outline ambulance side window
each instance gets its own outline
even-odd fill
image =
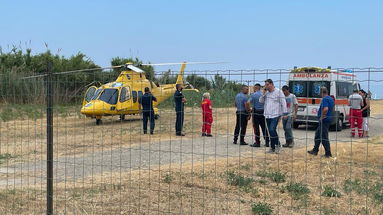
[[[353,89],[354,87],[352,83],[344,82],[336,82],[337,97],[340,97],[347,98],[353,93]]]

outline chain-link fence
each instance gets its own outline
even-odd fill
[[[19,77],[15,73],[1,74],[0,133],[0,210],[2,214],[41,214],[45,213],[62,214],[383,214],[383,165],[381,153],[383,149],[382,123],[383,115],[382,89],[383,69],[376,68],[324,69],[315,68],[268,70],[185,71],[181,80],[178,71],[157,72],[151,80],[145,80],[145,74],[127,69],[117,70],[90,69],[57,74],[52,67],[52,73],[28,77]],[[319,156],[326,152],[320,147],[318,157],[306,152],[313,149],[318,125],[318,113],[322,100],[321,87],[326,87],[334,104],[331,116],[329,138],[332,157]],[[256,115],[255,99],[247,100],[255,91],[254,85],[259,82],[262,94],[266,79],[272,79],[276,90],[269,86],[269,96],[288,84],[290,92],[296,95],[298,103],[295,110],[294,101],[278,96],[265,102],[280,102],[276,112],[273,105],[264,110],[264,114]],[[143,130],[142,103],[146,86],[157,100],[154,104],[155,127],[150,135],[150,118],[146,135]],[[351,115],[348,99],[355,89],[364,89],[362,108],[370,104],[368,116]],[[177,109],[174,98],[176,83],[183,83],[184,109]],[[267,136],[271,136],[271,142],[285,145],[288,126],[292,127],[293,140],[288,138],[288,147],[265,147]],[[287,119],[282,115],[276,127],[278,139],[273,132],[270,119],[289,112],[291,120],[288,124],[282,122]],[[242,141],[239,133],[236,145],[234,131],[237,123],[247,124],[246,133]],[[205,92],[209,92],[212,109],[212,119],[208,118],[209,104],[202,100]],[[247,113],[244,123],[235,105],[243,103],[241,111]],[[176,132],[177,114],[183,112],[181,128]],[[253,126],[262,123],[257,116],[264,116],[265,129]],[[234,98],[244,89],[243,85],[248,86],[250,92]],[[257,146],[256,130],[260,133],[260,147]],[[356,137],[352,137],[350,126],[356,130]],[[357,125],[350,125],[350,118]],[[211,124],[211,131],[205,127]]]

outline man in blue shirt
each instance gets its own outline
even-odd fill
[[[254,93],[252,93],[248,102],[249,106],[251,103],[252,107],[252,119],[253,127],[255,135],[255,143],[250,145],[250,146],[255,147],[260,147],[260,127],[262,130],[263,137],[265,140],[265,146],[269,148],[269,139],[268,135],[266,131],[265,123],[264,110],[264,104],[260,102],[259,103],[259,99],[262,95],[261,90],[261,85],[258,83],[254,85]]]
[[[143,126],[144,134],[148,133],[147,132],[147,124],[149,118],[150,124],[150,134],[153,134],[155,126],[155,121],[153,105],[153,101],[157,101],[156,97],[154,97],[151,93],[149,88],[147,87],[145,87],[144,92],[145,90],[145,94],[141,97],[140,96],[139,102],[142,106],[143,122]]]
[[[322,87],[321,90],[322,99],[319,110],[318,111],[318,115],[319,123],[315,133],[315,144],[313,149],[307,152],[310,154],[315,155],[319,154],[318,153],[321,142],[325,150],[325,157],[328,157],[327,158],[332,156],[330,148],[330,142],[328,137],[328,133],[331,121],[332,114],[334,107],[334,100],[328,95],[328,91],[326,87]]]
[[[235,100],[235,105],[237,110],[236,113],[236,124],[234,134],[234,139],[233,144],[237,144],[238,137],[240,134],[240,145],[248,145],[244,140],[245,135],[248,121],[249,113],[249,109],[248,102],[247,104],[248,99],[247,95],[249,90],[247,86],[243,85],[241,88],[241,92],[236,95]]]
[[[174,95],[175,108],[176,114],[176,122],[175,126],[176,132],[176,136],[185,136],[182,132],[184,120],[184,104],[186,101],[183,94],[182,93],[182,89],[183,89],[181,84],[176,84],[176,91]]]

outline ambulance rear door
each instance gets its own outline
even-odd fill
[[[313,124],[318,122],[317,116],[321,101],[320,88],[324,86],[330,91],[330,81],[316,80],[292,80],[294,81],[289,81],[289,85],[292,93],[296,95],[298,102],[298,109],[297,118],[296,122],[302,124],[308,123],[309,124]]]

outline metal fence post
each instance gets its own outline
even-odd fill
[[[47,213],[48,215],[52,215],[53,213],[53,100],[52,73],[52,64],[53,63],[49,62],[47,67],[46,86],[47,93],[46,97],[47,107]]]

